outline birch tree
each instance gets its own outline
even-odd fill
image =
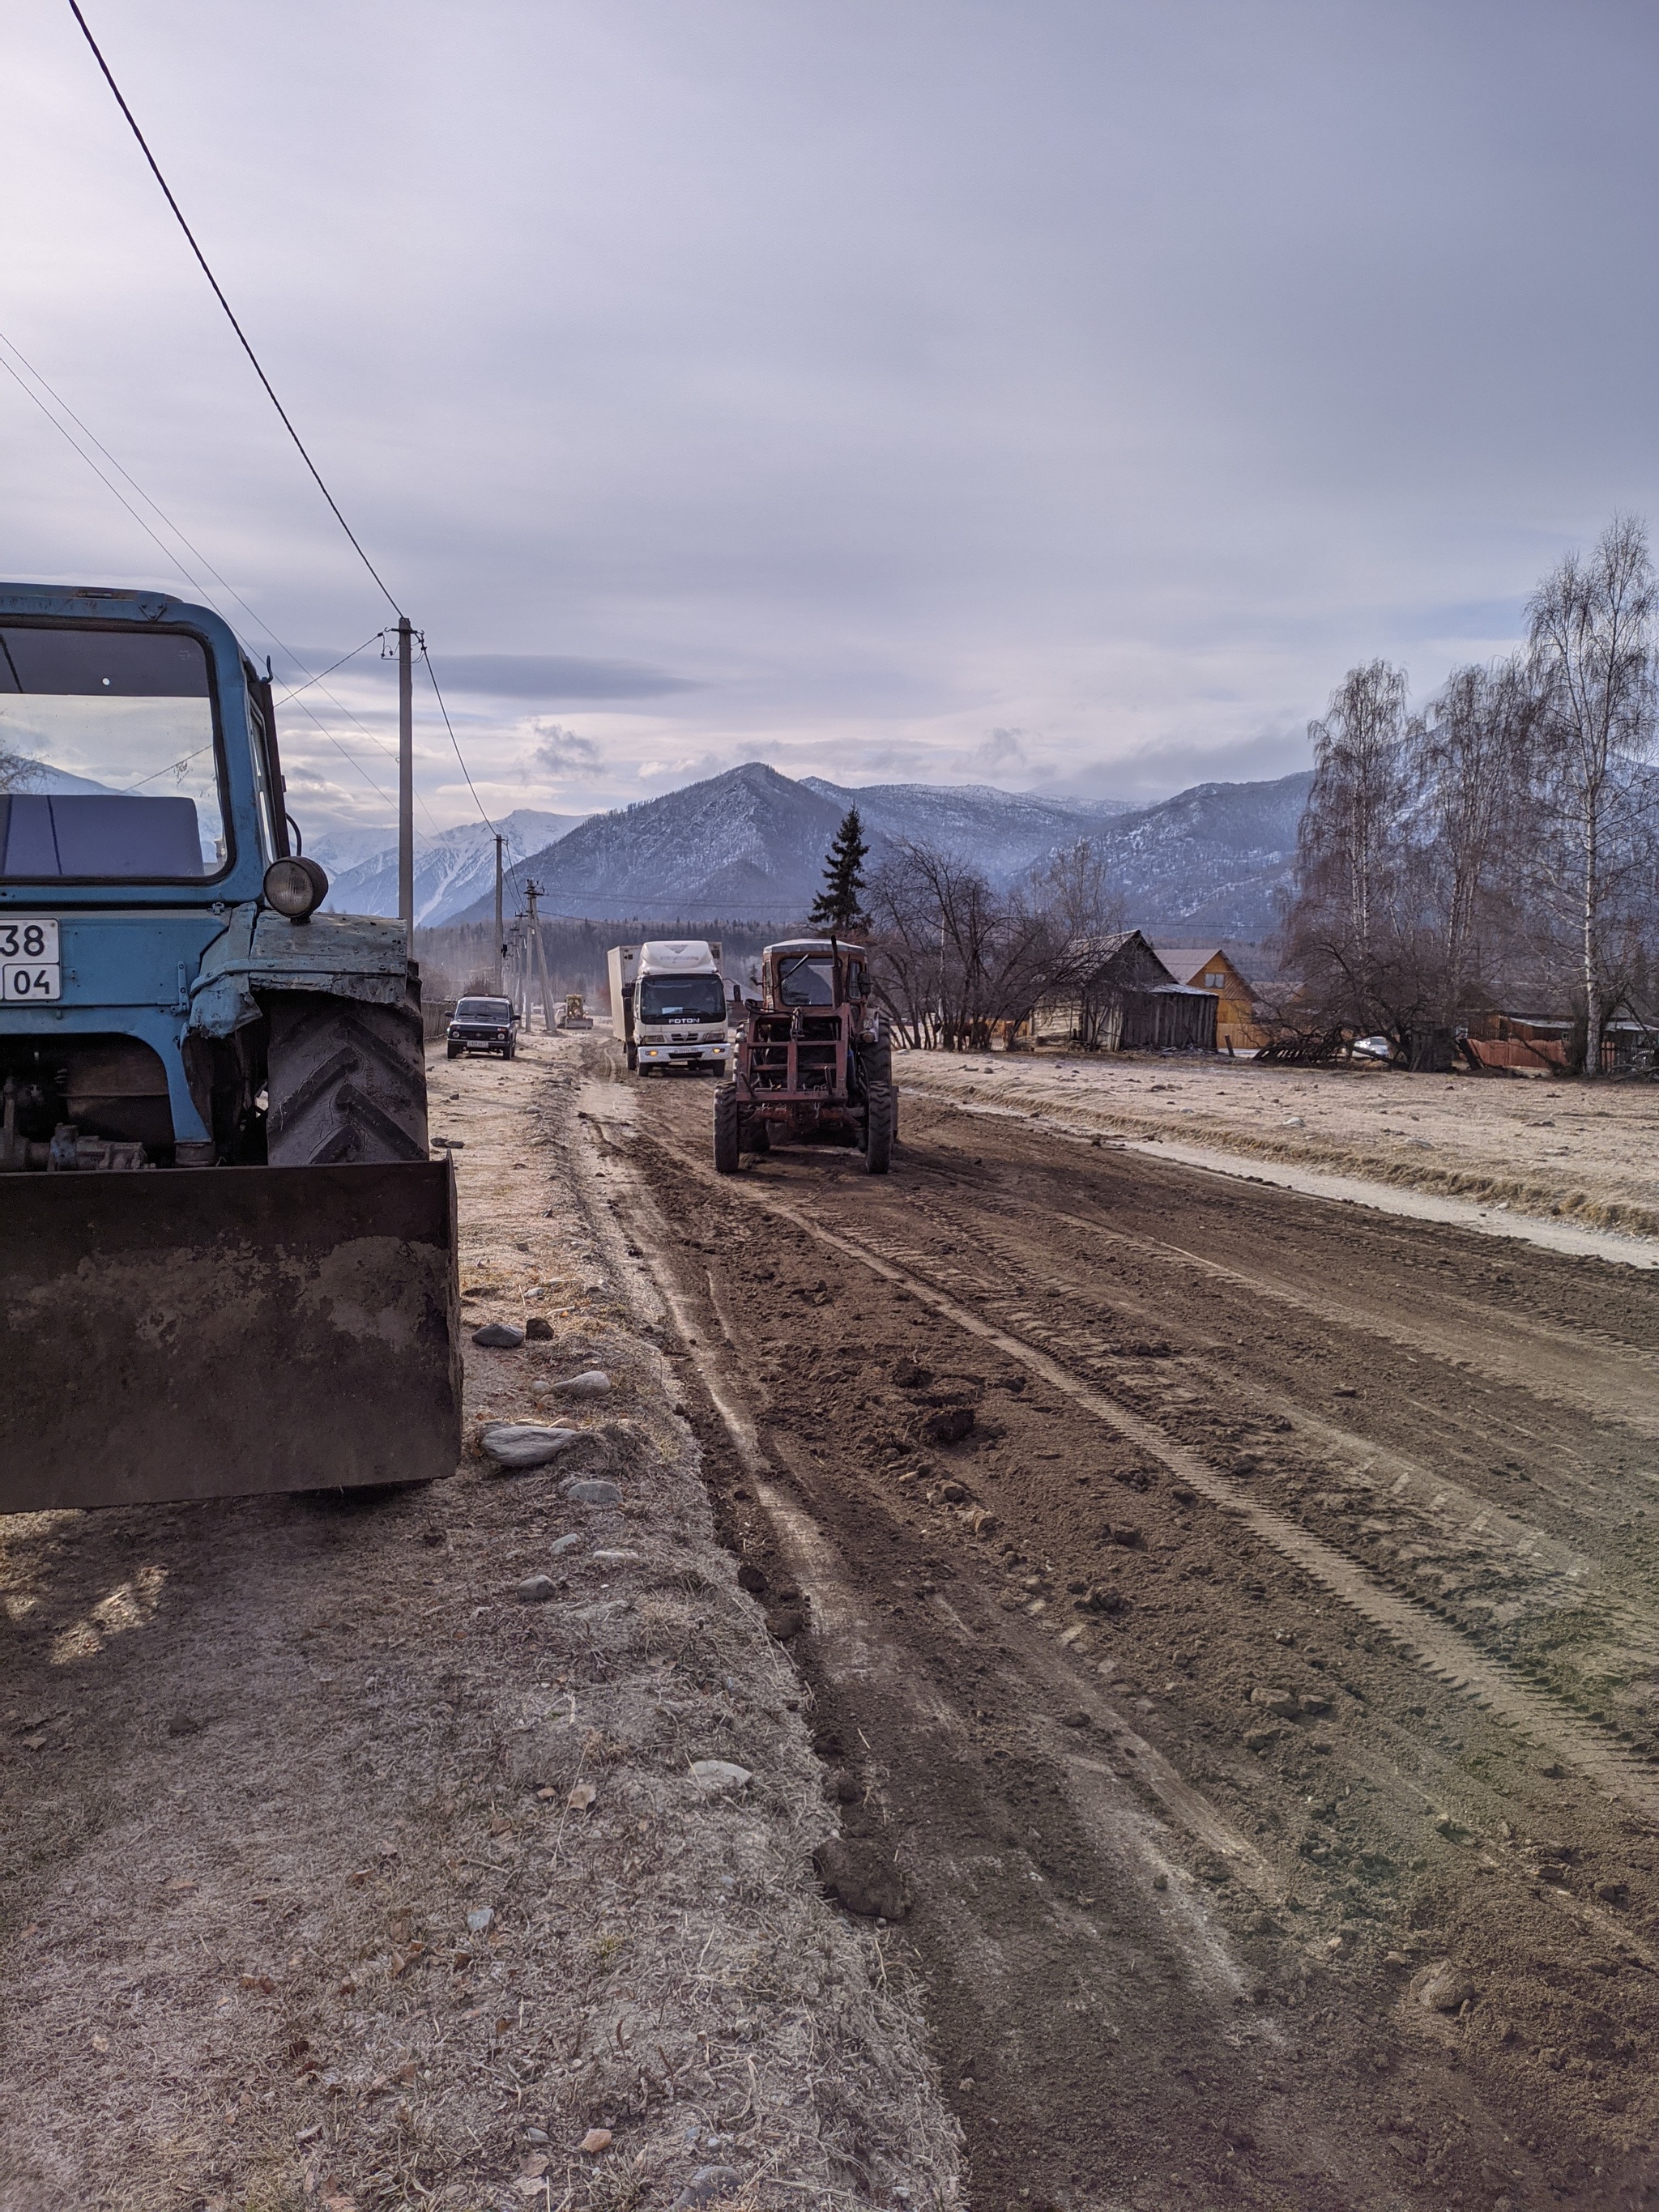
[[[1555,884],[1570,909],[1586,1025],[1584,1073],[1599,1075],[1602,1032],[1613,1007],[1610,990],[1622,894],[1646,860],[1647,789],[1641,771],[1653,751],[1655,578],[1644,526],[1633,516],[1616,516],[1589,556],[1571,552],[1541,583],[1528,605],[1529,659],[1540,696],[1540,793],[1551,830]]]

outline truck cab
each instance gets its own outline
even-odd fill
[[[720,964],[721,945],[701,940],[657,940],[635,947],[612,947],[610,956],[613,1021],[618,1014],[628,1066],[640,1073],[666,1073],[675,1067],[726,1073],[732,1055],[727,1025],[727,994]]]

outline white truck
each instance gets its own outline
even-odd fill
[[[726,1030],[727,992],[721,971],[721,945],[697,940],[663,940],[609,949],[608,967],[613,1033],[622,1038],[629,1071],[665,1073],[672,1067],[708,1068],[721,1075],[729,1070],[733,1049]]]

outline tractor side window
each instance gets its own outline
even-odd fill
[[[199,638],[177,631],[16,624],[0,625],[0,876],[14,879],[207,880],[224,873],[230,859],[222,793],[222,769],[207,651]]]
[[[835,1003],[834,990],[833,958],[828,955],[786,957],[780,962],[780,990],[782,1005],[788,1007],[830,1006]]]

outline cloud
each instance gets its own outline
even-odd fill
[[[998,726],[989,732],[981,744],[968,754],[963,765],[970,769],[996,775],[1028,769],[1030,763],[1022,730]]]
[[[541,654],[495,653],[449,653],[437,664],[445,690],[495,696],[554,702],[643,700],[690,691],[702,688],[692,680],[650,666],[623,661]]]
[[[550,775],[562,775],[580,773],[597,768],[601,759],[598,745],[557,722],[539,720],[532,725],[539,739],[532,756],[533,763]]]

